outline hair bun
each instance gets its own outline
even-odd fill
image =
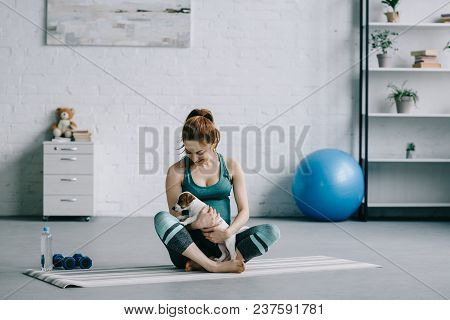
[[[212,122],[214,123],[214,121],[212,113],[209,109],[201,108],[203,109],[193,109],[189,114],[186,119],[186,121],[191,118],[196,116],[200,116],[204,117],[208,119]]]
[[[220,140],[220,132],[216,127],[214,121],[212,113],[209,109],[200,108],[198,109],[194,109],[189,113],[183,126],[182,132],[182,136],[183,146],[184,148],[184,142],[190,140],[212,145],[212,148],[215,150]]]

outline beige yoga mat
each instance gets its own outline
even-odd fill
[[[226,273],[186,272],[169,265],[165,266],[154,266],[127,268],[120,268],[106,269],[96,268],[88,270],[57,270],[49,272],[45,272],[37,270],[29,269],[23,273],[27,275],[49,283],[61,288],[76,287],[97,287],[162,283],[215,280],[222,279],[235,279],[260,276],[272,276],[290,273],[317,272],[325,271],[350,270],[369,268],[381,268],[381,266],[368,263],[330,257],[324,256],[308,256],[304,257],[297,257],[270,259],[255,259],[247,263],[245,272],[238,274]]]

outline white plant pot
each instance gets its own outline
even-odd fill
[[[395,12],[385,12],[384,14],[386,15],[388,22],[393,23],[398,23],[400,18],[399,17],[399,12],[397,11]]]
[[[378,63],[380,68],[388,68],[392,66],[392,57],[386,54],[377,54]]]
[[[414,159],[415,157],[415,151],[411,150],[406,150],[406,158],[409,159]]]
[[[395,101],[396,103],[397,113],[410,113],[413,106],[413,102],[412,98],[408,97],[406,97],[401,100],[397,100]]]

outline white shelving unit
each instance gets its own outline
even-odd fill
[[[368,161],[374,163],[450,163],[450,159],[430,158],[423,158],[403,159],[382,158],[369,158]]]
[[[370,67],[369,72],[382,72],[386,73],[393,72],[407,72],[420,73],[429,72],[446,73],[450,72],[450,69],[438,68],[409,68],[403,67],[405,68],[371,68]]]
[[[438,203],[440,202],[432,203],[409,203],[411,202],[405,203],[393,203],[395,202],[387,203],[370,203],[369,201],[368,206],[371,207],[377,207],[381,208],[392,207],[396,207],[401,208],[399,207],[410,208],[419,207],[423,208],[444,207],[450,207],[450,203],[444,203],[446,202]]]
[[[369,172],[368,207],[390,208],[407,207],[409,208],[450,207],[450,163],[450,159],[430,158],[414,159],[372,158],[369,158],[368,163]]]
[[[450,118],[450,114],[429,114],[411,113],[407,114],[389,113],[369,113],[369,117],[372,118]]]
[[[363,166],[366,183],[364,202],[359,217],[363,220],[367,219],[369,208],[450,208],[450,154],[444,143],[450,127],[450,107],[444,97],[449,94],[443,86],[446,82],[450,84],[450,68],[413,68],[405,65],[411,51],[429,48],[438,48],[434,36],[441,38],[448,38],[450,31],[450,23],[435,23],[431,22],[409,23],[372,22],[369,7],[369,0],[365,0],[361,13],[361,43],[360,84],[361,100],[360,104],[361,126],[361,142],[360,162]],[[407,37],[401,38],[397,57],[395,62],[397,67],[387,68],[380,68],[370,62],[374,62],[374,55],[369,45],[369,34],[375,30],[389,29]],[[384,89],[388,83],[400,84],[405,80],[409,80],[409,86],[419,91],[422,113],[418,112],[404,114],[390,113],[383,102],[388,94]],[[406,151],[398,148],[405,148],[408,140],[420,143],[422,153],[419,158],[405,159]],[[419,18],[402,15],[401,19],[408,18],[412,20]],[[375,19],[381,19],[380,10],[375,15]],[[433,19],[438,16],[446,10],[434,14]],[[440,99],[427,100],[434,96]],[[439,145],[442,149],[432,149]],[[427,84],[426,88],[419,84]]]
[[[419,23],[415,24],[407,23],[398,23],[376,22],[372,22],[370,23],[369,24],[369,28],[379,28],[400,29],[431,29],[446,30],[446,29],[450,30],[450,23]]]

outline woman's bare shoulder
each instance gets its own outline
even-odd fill
[[[173,174],[180,177],[183,177],[185,168],[184,159],[181,159],[170,166],[167,172],[169,174]]]
[[[228,171],[231,177],[230,176],[231,180],[233,176],[240,168],[240,165],[238,161],[230,157],[225,157],[225,160]]]

